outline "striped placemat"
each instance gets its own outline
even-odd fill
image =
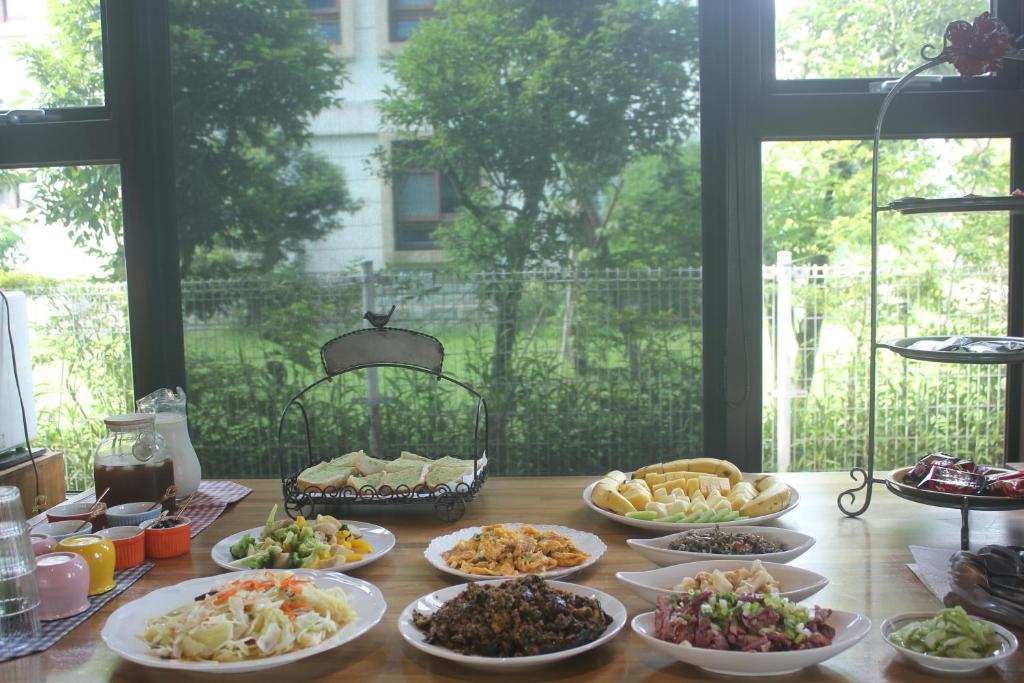
[[[47,649],[91,616],[137,581],[155,566],[152,562],[147,561],[135,567],[114,573],[116,587],[105,593],[89,598],[90,606],[78,615],[58,620],[42,622],[40,634],[16,644],[6,644],[0,651],[0,662],[43,651]]]

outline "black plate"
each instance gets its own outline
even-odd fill
[[[999,496],[966,495],[924,490],[919,489],[909,484],[903,483],[904,478],[913,467],[904,467],[892,471],[885,477],[885,485],[891,492],[900,497],[916,502],[928,505],[953,508],[960,508],[964,497],[968,499],[969,508],[977,510],[997,510],[1024,509],[1024,498],[1015,498]],[[988,468],[994,471],[1013,471],[1000,468]]]

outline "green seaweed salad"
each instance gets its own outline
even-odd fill
[[[993,656],[1001,649],[1001,642],[989,624],[971,619],[960,605],[940,610],[933,618],[907,624],[889,635],[889,639],[895,644],[916,652],[940,657],[978,659]]]

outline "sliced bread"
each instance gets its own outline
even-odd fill
[[[302,491],[315,487],[323,490],[329,487],[340,488],[344,486],[354,470],[350,466],[339,465],[336,459],[319,463],[303,471],[297,478],[297,484]]]
[[[468,468],[463,464],[444,464],[434,463],[427,468],[424,480],[427,486],[433,489],[445,484],[460,482],[464,476],[472,472],[472,468]]]
[[[386,462],[385,468],[385,472],[391,473],[410,469],[421,470],[429,464],[421,461],[396,459],[396,460]]]
[[[449,456],[444,456],[433,461],[434,465],[441,466],[456,466],[458,465],[472,469],[474,462],[472,459],[460,459]]]
[[[362,476],[366,476],[376,474],[384,471],[387,464],[387,462],[367,455],[360,451],[353,461],[355,467]]]
[[[423,462],[429,462],[433,461],[430,458],[406,451],[402,451],[400,455],[399,460],[403,460]]]
[[[426,468],[421,462],[418,467],[411,468],[407,467],[385,473],[382,485],[396,489],[400,486],[405,486],[411,490],[422,483],[425,469]]]
[[[380,472],[363,477],[356,475],[351,476],[348,484],[357,490],[359,490],[364,486],[371,486],[375,488],[380,486],[385,476],[383,472]]]
[[[365,456],[365,453],[362,449],[357,451],[351,452],[334,459],[330,462],[336,463],[342,466],[355,467],[355,460],[360,456]]]

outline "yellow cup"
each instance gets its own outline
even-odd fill
[[[109,539],[94,535],[82,535],[65,538],[58,543],[56,550],[76,553],[84,559],[89,568],[89,596],[101,594],[113,589],[116,585],[113,576],[116,560],[116,552],[113,544]]]

